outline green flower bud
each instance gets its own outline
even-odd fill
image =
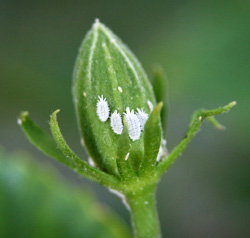
[[[152,109],[156,102],[152,87],[141,65],[133,54],[111,30],[97,20],[85,38],[80,48],[74,71],[73,82],[73,95],[78,119],[85,145],[90,155],[96,166],[109,173],[113,174],[117,174],[117,167],[116,162],[117,156],[118,140],[122,133],[123,129],[123,118],[126,118],[130,140],[130,153],[132,165],[138,167],[143,156],[144,151],[143,134],[144,125]]]
[[[213,116],[229,111],[237,102],[232,102],[226,106],[210,110],[199,110],[194,113],[185,136],[177,146],[168,154],[165,147],[166,142],[163,138],[162,124],[164,127],[167,112],[165,92],[166,85],[163,71],[159,68],[155,71],[153,83],[158,104],[157,105],[153,90],[139,62],[126,46],[104,25],[96,21],[84,40],[80,49],[74,71],[73,94],[77,115],[84,143],[96,168],[80,158],[73,152],[66,142],[58,125],[57,116],[60,110],[54,111],[50,118],[50,128],[52,137],[30,119],[27,112],[22,112],[18,122],[31,142],[46,154],[54,158],[83,176],[107,187],[116,193],[121,195],[128,204],[133,218],[133,225],[136,237],[160,237],[157,215],[155,208],[155,191],[156,185],[163,173],[168,170],[177,158],[184,150],[200,128],[203,121],[207,118],[219,129],[223,128]]]

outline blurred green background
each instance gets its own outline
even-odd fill
[[[96,17],[98,18],[115,32],[135,52],[150,77],[152,66],[159,62],[167,72],[169,84],[168,94],[170,105],[167,135],[168,147],[170,151],[183,136],[193,111],[201,107],[214,108],[236,100],[238,104],[229,114],[218,117],[221,123],[226,126],[227,130],[218,132],[207,122],[185,152],[164,177],[158,187],[158,207],[164,237],[250,237],[250,152],[249,148],[250,134],[249,112],[250,94],[250,1],[196,1],[192,0],[146,1],[65,1],[40,0],[34,1],[10,0],[1,0],[0,12],[0,144],[8,151],[27,151],[44,164],[52,164],[74,183],[94,188],[99,200],[104,203],[110,205],[129,222],[129,215],[119,199],[100,186],[83,179],[39,152],[28,141],[16,123],[17,118],[21,110],[28,110],[35,121],[47,129],[49,117],[53,110],[60,108],[59,123],[66,139],[74,150],[83,157],[88,157],[81,147],[71,95],[71,83],[73,67],[80,43]]]
[[[0,223],[0,238],[53,238],[57,237],[64,238],[118,238],[127,238],[131,237],[128,227],[113,211],[98,203],[93,195],[85,186],[76,186],[71,183],[61,176],[54,169],[47,165],[45,166],[37,162],[26,153],[13,153],[9,155],[1,149],[0,154],[0,212],[1,216]]]

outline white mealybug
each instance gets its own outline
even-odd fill
[[[102,122],[105,122],[109,117],[109,107],[107,102],[105,98],[103,98],[103,94],[102,96],[98,96],[99,99],[97,103],[97,111],[96,111],[99,118]]]
[[[143,111],[145,110],[141,109],[141,110],[137,108],[137,112],[136,114],[139,120],[140,124],[140,129],[143,130],[144,130],[144,128],[145,124],[148,119],[148,114]]]
[[[129,107],[126,108],[126,113],[124,113],[128,128],[129,136],[129,137],[134,141],[140,138],[141,131],[140,126],[140,122],[138,118],[134,113],[134,110],[130,111]]]
[[[120,114],[116,112],[118,111],[116,109],[115,112],[111,114],[111,118],[110,118],[111,120],[110,124],[113,130],[116,134],[122,134],[123,128],[122,120]]]
[[[153,107],[154,107],[152,102],[149,100],[147,100],[147,103],[149,108],[151,112],[153,111]]]

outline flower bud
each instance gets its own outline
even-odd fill
[[[73,94],[79,125],[81,130],[85,145],[92,159],[99,168],[112,174],[117,174],[117,167],[116,163],[117,155],[117,147],[118,140],[122,133],[123,127],[123,117],[127,120],[129,135],[131,144],[130,155],[135,160],[139,160],[138,155],[143,153],[144,149],[143,144],[143,132],[145,121],[150,113],[151,107],[156,104],[155,98],[152,88],[146,75],[139,62],[133,54],[110,29],[109,29],[97,20],[85,38],[80,48],[74,71],[73,80]]]

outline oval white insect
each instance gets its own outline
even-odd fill
[[[143,109],[139,110],[141,109],[137,108],[137,114],[136,112],[137,117],[139,120],[140,124],[140,128],[143,132],[144,129],[144,125],[145,127],[146,122],[148,119],[148,114],[146,112],[145,113]]]
[[[128,128],[129,136],[133,141],[138,140],[140,137],[141,132],[139,119],[138,118],[134,113],[134,110],[130,111],[129,107],[126,108],[126,113],[124,113]]]
[[[116,109],[114,113],[112,113],[110,120],[111,118],[111,120],[110,124],[113,130],[116,134],[122,134],[123,128],[122,119],[119,113],[118,114]]]
[[[99,99],[97,103],[97,111],[96,111],[99,118],[102,122],[105,122],[109,117],[109,110],[110,112],[108,104],[105,98],[104,99],[102,94],[101,96],[98,96]]]

